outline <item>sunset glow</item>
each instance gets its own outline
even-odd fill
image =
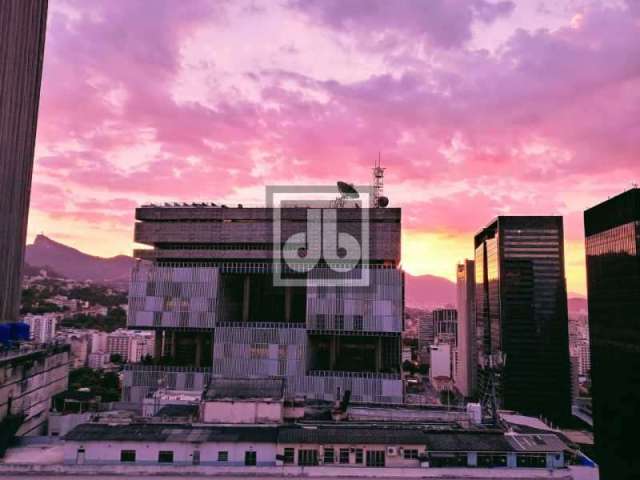
[[[454,279],[456,261],[473,257],[473,234],[498,215],[564,215],[568,291],[586,293],[582,211],[628,188],[640,178],[640,9],[637,2],[471,0],[462,2],[447,1],[325,0],[151,2],[131,0],[50,0],[50,6],[29,227],[29,242],[38,232],[95,255],[132,254],[134,206],[147,202],[184,201],[263,203],[265,184],[369,183],[373,162],[381,151],[390,205],[403,207],[403,267],[412,274],[428,273]]]

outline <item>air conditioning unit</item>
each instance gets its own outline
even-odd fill
[[[386,448],[386,454],[389,456],[396,456],[398,455],[398,451],[397,447],[391,446]]]

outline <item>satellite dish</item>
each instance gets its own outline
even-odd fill
[[[378,198],[378,206],[382,208],[384,208],[388,206],[389,205],[389,201],[388,197],[384,196],[382,196]]]
[[[352,184],[345,183],[347,182],[338,181],[337,184],[338,189],[342,196],[346,198],[352,198],[354,199],[359,198],[359,193]]]

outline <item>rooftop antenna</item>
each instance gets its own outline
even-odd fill
[[[384,184],[384,172],[385,168],[381,167],[381,154],[379,151],[379,155],[377,160],[374,164],[373,173],[373,185],[372,206],[373,208],[386,207],[389,202],[387,197],[383,196]]]

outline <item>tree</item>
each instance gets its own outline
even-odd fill
[[[110,355],[110,361],[113,363],[123,363],[123,359],[121,355],[122,354],[115,353]]]

